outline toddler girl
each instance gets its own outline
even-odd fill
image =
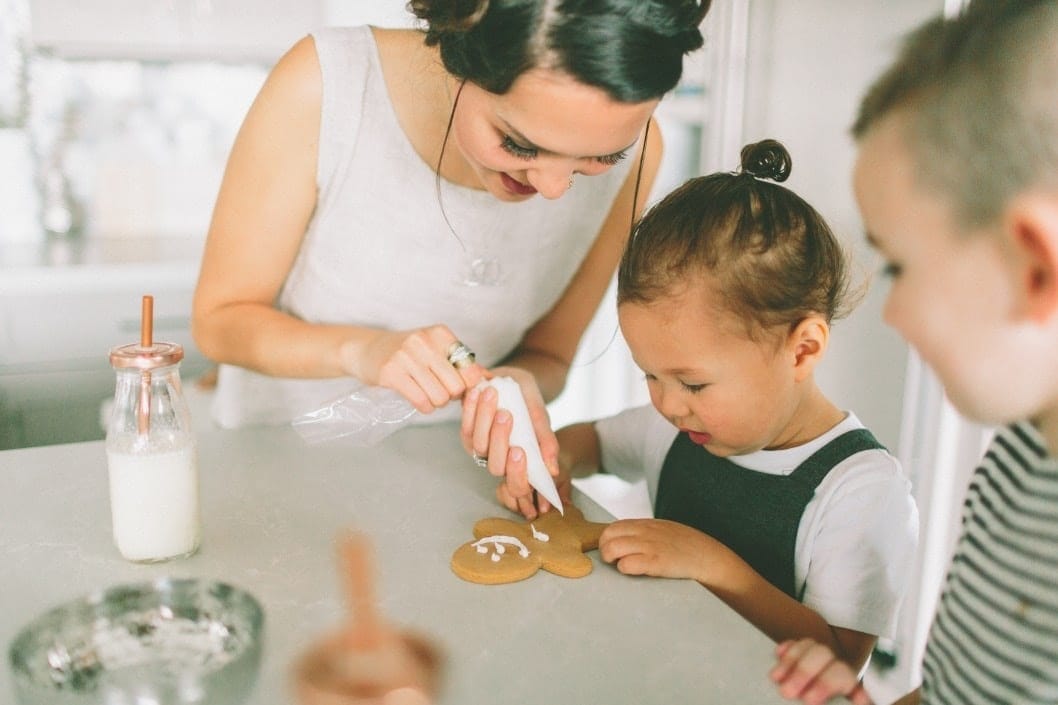
[[[917,538],[917,511],[898,463],[851,412],[836,407],[819,389],[812,374],[827,350],[831,321],[843,314],[849,287],[845,254],[821,216],[799,196],[777,184],[790,174],[791,158],[782,144],[769,139],[742,149],[742,171],[693,178],[654,207],[636,227],[618,270],[619,323],[637,364],[645,373],[653,405],[559,430],[562,491],[568,492],[568,478],[602,470],[634,480],[645,475],[655,517],[617,521],[605,530],[600,541],[600,555],[623,573],[698,580],[775,640],[812,636],[853,664],[864,664],[878,636],[891,633]],[[497,494],[508,507],[518,507],[507,484]]]

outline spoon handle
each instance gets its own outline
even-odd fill
[[[344,567],[346,595],[351,612],[350,617],[350,631],[366,642],[373,641],[380,631],[380,627],[375,590],[375,575],[372,546],[368,538],[364,533],[349,531],[342,536],[339,543],[341,563]]]

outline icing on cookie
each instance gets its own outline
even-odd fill
[[[495,517],[478,520],[473,527],[474,539],[459,546],[452,555],[450,565],[455,575],[467,581],[487,585],[509,583],[529,578],[541,569],[565,578],[580,578],[592,572],[593,560],[584,553],[596,548],[605,524],[587,521],[577,507],[567,502],[565,516],[553,510],[538,517],[532,522]],[[521,559],[505,558],[516,551],[522,555]],[[495,549],[499,546],[505,551],[502,555]]]
[[[513,546],[518,548],[519,555],[523,558],[527,558],[530,554],[528,548],[518,539],[512,536],[498,535],[494,535],[480,539],[472,544],[476,549],[478,553],[486,553],[488,550],[486,544],[491,544],[495,553],[491,556],[493,562],[499,561],[500,556],[504,554],[506,550],[504,544]]]

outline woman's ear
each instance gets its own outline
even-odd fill
[[[1005,220],[1006,235],[1014,253],[1014,273],[1018,305],[1016,309],[1019,316],[1040,324],[1053,320],[1058,312],[1058,193],[1028,195],[1015,200],[1007,210]]]
[[[786,346],[793,364],[794,378],[798,383],[810,376],[815,366],[822,358],[827,348],[829,337],[829,325],[825,319],[817,314],[812,314],[800,321],[794,328],[788,336]]]

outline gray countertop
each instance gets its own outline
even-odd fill
[[[510,585],[482,586],[461,581],[449,569],[451,552],[470,538],[474,522],[486,516],[510,516],[493,499],[494,479],[472,464],[460,448],[455,425],[403,429],[376,448],[360,449],[336,443],[307,447],[290,428],[204,432],[198,437],[204,545],[192,558],[166,564],[138,565],[122,560],[111,542],[105,454],[102,441],[0,452],[0,551],[6,567],[0,574],[0,642],[5,652],[16,631],[31,617],[59,603],[106,586],[167,576],[217,578],[247,589],[261,601],[267,614],[264,655],[253,704],[290,703],[289,668],[294,656],[344,617],[332,540],[346,526],[367,532],[376,546],[381,609],[390,620],[434,637],[445,654],[442,703],[465,705],[504,703],[721,703],[725,705],[783,703],[766,677],[774,652],[772,642],[695,582],[623,576],[592,553],[595,569],[584,579],[565,579],[546,573]],[[590,520],[609,521],[605,512],[582,494],[575,499]],[[0,668],[0,703],[12,698],[9,667]]]

